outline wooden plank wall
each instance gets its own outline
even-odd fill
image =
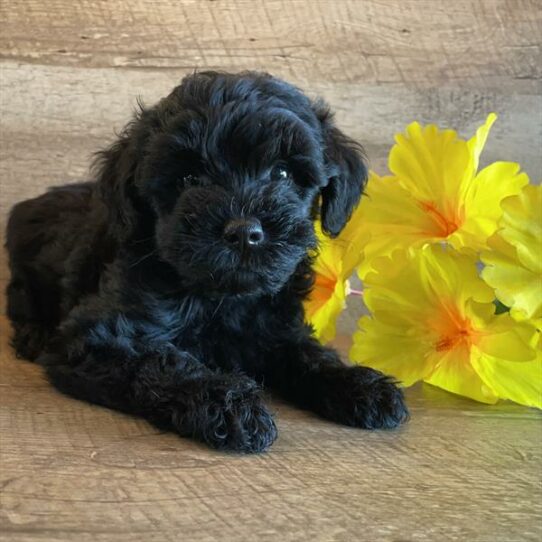
[[[385,171],[385,158],[394,134],[414,119],[455,127],[468,136],[491,110],[501,115],[489,141],[485,161],[500,159],[519,161],[532,177],[540,176],[542,135],[541,60],[542,11],[538,0],[301,0],[47,0],[1,0],[2,31],[0,36],[2,125],[0,177],[2,193],[1,216],[14,201],[39,192],[45,185],[85,178],[91,153],[111,140],[115,131],[121,128],[133,109],[138,95],[149,104],[170,90],[183,75],[202,68],[230,70],[263,69],[293,81],[313,95],[322,95],[331,103],[343,128],[365,144],[374,169]]]

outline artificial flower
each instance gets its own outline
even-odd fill
[[[336,320],[346,305],[346,297],[350,292],[350,285],[348,280],[361,260],[363,248],[367,238],[368,233],[360,228],[361,215],[358,206],[347,225],[336,239],[331,239],[322,233],[320,222],[315,224],[319,247],[313,267],[315,274],[315,282],[310,295],[304,306],[306,319],[313,326],[315,336],[323,343],[328,342],[334,338],[336,331]]]
[[[486,265],[482,273],[484,280],[495,289],[498,300],[510,308],[510,312],[513,317],[520,320],[529,319],[537,321],[540,328],[542,316],[542,186],[527,185],[519,195],[508,198],[502,202],[503,214],[500,223],[500,230],[489,239],[488,244],[491,250],[482,253],[482,260]]]
[[[405,134],[399,134],[389,156],[389,168],[393,175],[382,178],[372,172],[367,189],[367,196],[360,205],[364,219],[363,226],[372,234],[365,251],[365,259],[360,268],[361,278],[369,271],[372,259],[376,256],[388,254],[396,248],[420,247],[427,243],[446,242],[458,250],[466,251],[486,248],[486,240],[496,231],[498,221],[502,214],[500,203],[505,198],[519,193],[522,187],[528,183],[528,179],[517,164],[508,162],[496,162],[478,172],[479,158],[496,115],[492,113],[469,141],[461,140],[454,130],[440,130],[434,125],[423,127],[416,122],[409,125]]]
[[[366,275],[364,300],[372,315],[362,317],[359,323],[361,329],[355,334],[350,356],[354,362],[373,367],[393,376],[408,386],[422,379],[446,390],[487,403],[494,403],[500,398],[509,399],[523,404],[542,408],[542,356],[538,356],[532,342],[537,331],[531,325],[513,320],[508,313],[495,315],[494,291],[479,277],[475,259],[443,245],[427,245],[417,251],[396,250],[388,257],[376,258],[373,263],[374,270]]]

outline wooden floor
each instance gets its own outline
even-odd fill
[[[487,407],[424,385],[407,390],[412,420],[400,431],[371,433],[336,426],[272,400],[281,437],[267,454],[251,457],[219,454],[197,444],[154,429],[145,422],[61,396],[46,383],[39,367],[14,358],[8,345],[9,325],[0,319],[0,540],[18,541],[315,541],[540,541],[542,537],[542,418],[538,412],[510,404]],[[40,193],[46,186],[85,179],[92,152],[111,141],[134,107],[137,95],[150,104],[164,94],[184,75],[196,69],[263,69],[287,78],[314,95],[321,94],[334,106],[341,127],[365,144],[374,169],[383,173],[393,134],[414,119],[454,127],[469,136],[491,110],[500,114],[488,144],[484,162],[500,159],[518,161],[535,180],[542,170],[542,10],[538,0],[67,0],[0,0],[0,228],[14,202]],[[0,287],[4,288],[8,275],[4,257],[0,265]],[[352,328],[353,310],[342,318],[342,331]]]
[[[211,451],[199,444],[157,431],[146,422],[60,396],[45,382],[40,367],[13,358],[4,339],[1,354],[1,440],[2,520],[0,532],[6,541],[76,541],[133,542],[154,540],[213,541],[297,541],[328,540],[349,542],[357,540],[424,541],[458,540],[501,541],[541,540],[541,419],[538,413],[512,404],[489,407],[455,397],[428,385],[407,391],[412,418],[409,424],[398,431],[372,433],[337,426],[280,403],[272,402],[281,436],[269,452],[259,456],[234,456]]]

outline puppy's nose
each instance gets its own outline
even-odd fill
[[[256,247],[262,243],[264,239],[264,233],[260,221],[255,218],[241,218],[232,220],[226,224],[223,236],[225,240],[229,245],[243,249]]]

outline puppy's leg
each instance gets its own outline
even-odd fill
[[[226,374],[213,371],[186,352],[181,351],[167,343],[161,347],[150,346],[151,340],[132,340],[126,330],[132,325],[124,319],[121,323],[124,333],[116,335],[104,330],[109,324],[102,322],[76,330],[72,329],[68,335],[53,341],[50,351],[38,360],[46,366],[49,377],[55,386],[62,391],[78,398],[142,416],[160,427],[174,430],[181,435],[194,437],[215,448],[249,453],[262,451],[272,444],[277,435],[274,421],[262,401],[259,388],[253,379],[239,374]]]
[[[323,346],[311,337],[305,337],[301,341],[284,348],[265,364],[265,382],[289,400],[324,417],[339,423],[367,429],[392,428],[399,425],[409,417],[402,392],[390,378],[375,370],[360,366],[346,366],[334,350]]]
[[[11,321],[14,332],[11,342],[18,357],[33,361],[44,349],[51,335],[51,328],[47,324],[38,307],[37,296],[31,285],[32,283],[24,275],[13,270],[11,279],[6,291],[7,297],[7,313]]]

